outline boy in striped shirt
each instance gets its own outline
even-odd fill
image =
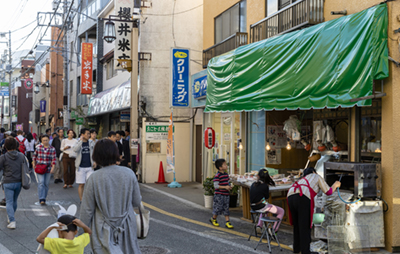
[[[218,170],[217,174],[214,177],[214,185],[215,193],[214,191],[213,210],[213,215],[210,221],[213,226],[219,227],[217,220],[217,215],[224,215],[226,221],[225,226],[230,229],[233,229],[233,227],[229,220],[229,191],[233,188],[229,184],[229,175],[226,173],[227,167],[226,161],[223,159],[216,160],[215,165]]]

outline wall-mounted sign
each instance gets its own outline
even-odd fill
[[[199,78],[198,78],[193,81],[192,89],[193,97],[196,99],[201,99],[205,97],[206,97],[207,91],[207,75],[204,76]]]
[[[1,88],[0,91],[0,96],[9,96],[9,92],[8,87],[3,87],[5,88]]]
[[[146,122],[146,140],[167,140],[168,138],[168,123]]]
[[[189,68],[190,60],[189,49],[171,49],[171,70],[172,74],[171,86],[171,90],[170,101],[171,99],[170,107],[189,107],[189,94],[190,73]]]
[[[92,94],[92,90],[93,72],[92,68],[93,62],[93,44],[91,43],[82,43],[82,54],[81,75],[81,94]]]
[[[130,111],[121,111],[120,116],[120,122],[130,122]]]
[[[114,20],[116,32],[116,36],[114,52],[114,62],[116,70],[121,69],[128,68],[128,62],[132,60],[131,57],[131,41],[132,33],[131,35],[133,23],[129,22],[115,22]],[[133,0],[115,0],[115,15],[117,15],[119,20],[130,20],[133,12],[133,7],[134,5]],[[123,61],[117,61],[121,59]]]
[[[46,111],[46,101],[45,100],[41,100],[40,103],[40,111],[41,113],[45,113]]]
[[[17,96],[16,95],[12,95],[12,107],[16,107]]]
[[[77,119],[76,117],[76,121],[75,124],[78,125],[83,125],[84,121],[84,119],[80,117],[78,117]]]
[[[25,88],[28,89],[32,89],[33,87],[33,83],[32,79],[26,79],[24,83]]]
[[[16,126],[16,130],[20,130],[23,131],[23,124],[17,124]]]

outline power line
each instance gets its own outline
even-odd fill
[[[12,31],[10,32],[13,33],[22,29],[29,26],[30,25],[36,22],[36,19],[34,20],[28,24],[24,26],[19,28]]]
[[[202,4],[200,5],[199,5],[190,9],[180,12],[176,12],[176,13],[174,12],[170,14],[144,14],[142,15],[155,16],[172,16],[182,14],[193,10],[202,6],[204,5]]]

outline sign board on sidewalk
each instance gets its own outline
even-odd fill
[[[168,131],[167,148],[167,153],[166,151],[167,159],[167,173],[171,173],[175,171],[174,150],[174,146],[173,127],[173,117],[172,112],[170,118],[170,119],[168,127]]]

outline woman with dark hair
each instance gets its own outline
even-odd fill
[[[27,159],[28,157],[29,164],[29,168],[32,168],[32,155],[35,150],[35,141],[32,134],[29,131],[26,136],[26,139],[24,143],[26,150],[26,154],[25,152]]]
[[[95,145],[92,158],[102,168],[91,174],[85,185],[80,213],[80,217],[83,223],[89,226],[92,230],[91,241],[91,246],[94,253],[132,253],[139,254],[141,253],[137,240],[137,230],[135,214],[133,208],[140,206],[141,200],[141,196],[139,186],[134,172],[129,168],[116,165],[119,158],[119,152],[116,143],[108,139],[100,139]]]
[[[74,147],[78,144],[78,140],[76,140],[76,134],[72,129],[68,129],[67,134],[68,138],[66,138],[62,139],[60,149],[62,152],[61,157],[62,155],[62,159],[64,174],[64,183],[65,183],[63,187],[64,189],[68,187],[72,188],[75,181],[75,171],[76,173],[75,160],[77,155],[73,150]]]
[[[22,184],[22,174],[21,167],[22,163],[26,163],[26,158],[20,152],[16,150],[18,146],[18,142],[12,137],[7,137],[4,145],[7,150],[7,154],[0,156],[0,171],[3,170],[3,183],[4,191],[6,199],[6,208],[8,220],[8,229],[16,229],[16,223],[14,215],[17,209],[17,200],[21,190]]]
[[[280,221],[275,222],[273,229],[268,229],[268,233],[272,236],[278,231],[281,221],[284,215],[284,210],[280,207],[274,205],[267,202],[269,197],[269,186],[275,186],[275,183],[271,177],[266,169],[261,169],[258,173],[258,181],[252,184],[250,188],[250,201],[252,210],[257,211],[261,213],[257,227],[257,231],[261,232],[262,230],[263,223],[261,219],[262,217],[266,217],[266,214],[269,213],[276,214]]]
[[[314,209],[314,198],[321,189],[326,195],[331,195],[336,189],[340,187],[341,183],[337,180],[330,188],[321,176],[317,174],[314,168],[311,167],[304,170],[303,177],[292,185],[288,192],[288,198],[290,222],[293,226],[294,234],[293,252],[296,253],[309,254],[310,252],[311,235],[312,221]]]

